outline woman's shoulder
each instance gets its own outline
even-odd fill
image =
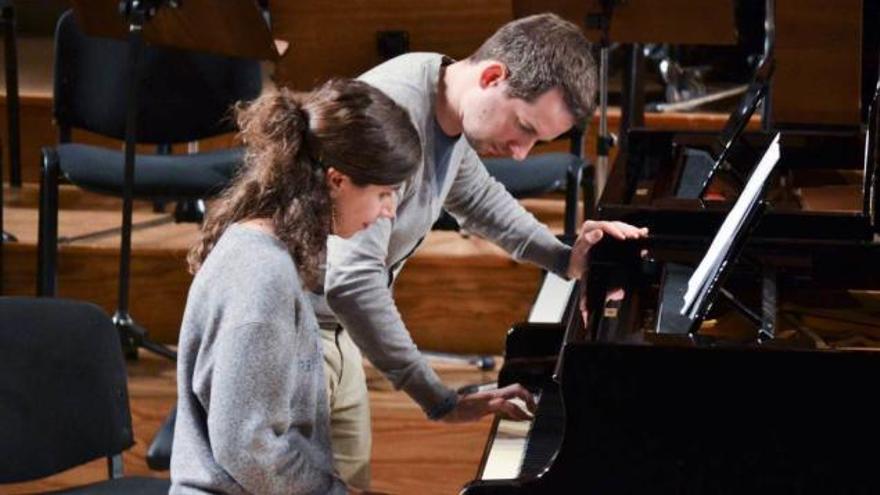
[[[217,243],[198,271],[194,284],[201,282],[205,289],[214,290],[223,287],[233,287],[239,293],[251,290],[262,290],[270,288],[298,289],[300,282],[291,255],[284,244],[271,234],[253,228],[240,225],[232,225],[222,234]]]

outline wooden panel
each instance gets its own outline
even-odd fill
[[[496,354],[502,352],[504,334],[513,323],[525,318],[538,285],[539,269],[513,263],[500,248],[476,237],[465,238],[454,232],[432,232],[405,268],[395,289],[395,298],[417,344],[422,348],[453,352]],[[131,315],[159,342],[176,343],[191,277],[187,272],[185,259],[187,248],[198,237],[194,224],[168,224],[135,232],[132,241]],[[58,288],[61,296],[94,301],[111,314],[117,305],[118,235],[91,241],[82,241],[62,246],[59,252]],[[3,259],[4,290],[7,295],[33,295],[35,291],[36,263],[36,211],[31,208],[6,208],[6,229],[18,236],[20,242],[5,245]],[[116,211],[61,210],[59,235],[70,236],[119,225],[120,214]],[[535,210],[547,212],[547,221],[559,225],[558,201],[535,202]],[[139,208],[135,215],[135,222],[159,216]]]
[[[455,232],[431,232],[429,239],[402,271],[394,289],[394,295],[407,326],[420,348],[466,353],[499,354],[503,351],[505,334],[514,323],[525,320],[535,296],[540,280],[540,270],[532,265],[515,263],[499,248],[482,239],[472,237],[464,243]]]
[[[500,26],[512,18],[509,0],[441,0],[437,1],[373,0],[342,0],[331,2],[316,0],[270,2],[274,37],[291,42],[286,55],[279,62],[275,79],[280,83],[304,90],[332,76],[353,77],[380,63],[376,40],[377,32],[388,30],[403,30],[409,33],[410,51],[430,51],[443,53],[455,58],[464,58],[472,52]]]
[[[831,4],[821,0],[777,0],[776,70],[772,82],[773,119],[775,124],[805,124],[858,125],[860,118],[861,80],[862,0],[841,0]]]
[[[147,43],[209,53],[260,59],[275,59],[277,55],[270,33],[255,0],[226,0],[220,4],[213,0],[185,0],[177,9],[166,6],[159,8],[157,14],[144,24],[143,35]],[[78,24],[87,35],[126,39],[128,31],[128,21],[119,13],[119,3],[115,0],[72,0]],[[163,5],[163,1],[154,4]]]
[[[716,0],[695,2],[691,0],[627,0],[614,6],[609,36],[611,42],[632,43],[663,43],[717,45],[731,45],[736,43],[736,31],[734,19],[734,0]],[[586,30],[586,16],[590,14],[603,12],[599,0],[514,0],[513,5],[514,16],[519,17],[550,11],[556,13],[585,29],[590,41],[598,42],[602,37],[599,30]]]
[[[131,295],[130,312],[137,322],[148,329],[151,338],[164,343],[176,343],[190,279],[184,264],[185,253],[159,250],[135,250],[132,261]],[[119,258],[117,250],[72,246],[60,248],[59,256],[59,296],[86,300],[96,303],[112,314],[116,307],[117,278]],[[4,245],[3,262],[4,290],[6,295],[35,295],[36,250],[34,245],[10,243]]]

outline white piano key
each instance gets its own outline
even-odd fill
[[[495,435],[489,450],[481,479],[486,480],[511,479],[518,477],[524,458],[528,435],[533,423],[534,418],[524,421],[516,421],[505,419],[499,419]],[[528,410],[525,404],[519,397],[510,400],[523,410]],[[535,396],[536,402],[540,398]]]
[[[528,322],[533,323],[561,323],[565,310],[570,298],[575,285],[575,280],[566,280],[552,273],[548,272],[545,277],[536,299],[530,311],[528,318]]]
[[[502,419],[498,421],[498,426],[483,472],[482,479],[486,480],[505,479],[512,479],[518,477],[525,452],[527,435],[532,423],[531,421],[514,421]]]

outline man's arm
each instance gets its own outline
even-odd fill
[[[517,259],[531,262],[561,276],[567,275],[571,248],[560,241],[510,194],[503,185],[490,176],[480,159],[472,149],[467,149],[444,206],[459,222],[462,227],[496,243]]]
[[[464,228],[495,242],[511,254],[515,259],[528,261],[565,278],[580,278],[585,267],[587,251],[607,234],[620,240],[641,238],[647,235],[647,229],[635,227],[626,223],[586,220],[572,249],[560,241],[510,194],[503,185],[490,176],[474,150],[468,149],[446,201],[445,206]]]
[[[402,389],[419,404],[430,418],[440,418],[456,405],[456,392],[445,386],[418,350],[403,322],[394,302],[389,284],[389,272],[385,262],[392,225],[389,219],[381,219],[348,240],[333,236],[328,242],[327,271],[325,282],[325,292],[328,304],[363,353],[389,380],[398,389]]]

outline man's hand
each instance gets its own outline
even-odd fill
[[[488,414],[498,413],[505,419],[522,420],[530,419],[536,408],[536,403],[532,394],[520,384],[513,384],[503,388],[466,394],[460,397],[455,408],[443,417],[443,421],[452,423],[476,421]],[[524,410],[512,400],[518,398],[525,404],[528,411]]]
[[[619,240],[636,239],[646,237],[648,233],[648,228],[640,228],[618,221],[599,221],[587,220],[583,225],[579,236],[572,249],[567,276],[572,279],[580,279],[586,267],[586,261],[589,250],[595,245],[607,234]]]

